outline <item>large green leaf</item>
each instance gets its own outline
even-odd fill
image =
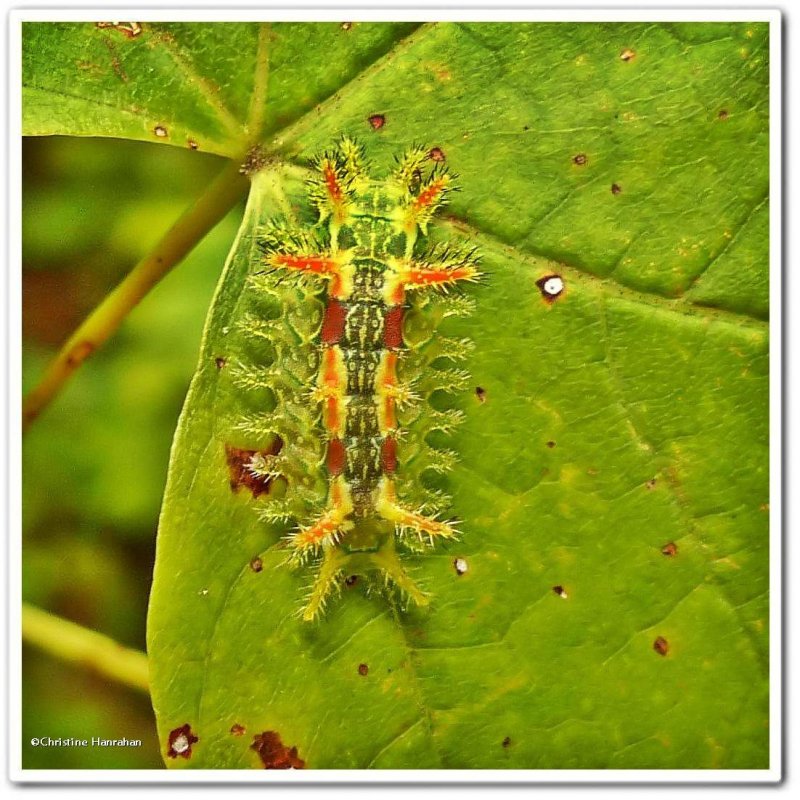
[[[212,306],[198,367],[175,440],[162,517],[149,624],[153,695],[167,764],[179,767],[258,767],[288,759],[292,747],[306,767],[715,768],[764,768],[768,765],[767,282],[768,105],[766,24],[427,24],[410,30],[391,26],[273,25],[264,50],[252,26],[144,26],[146,34],[179,45],[202,79],[191,80],[142,39],[116,43],[165,60],[167,74],[194,93],[236,71],[226,109],[245,125],[253,86],[265,85],[264,145],[277,159],[255,177],[247,212]],[[461,459],[446,481],[464,532],[460,542],[407,560],[434,597],[429,609],[407,611],[356,584],[314,625],[297,620],[295,611],[311,573],[288,569],[279,540],[287,528],[260,523],[254,508],[271,500],[231,489],[225,446],[259,447],[232,434],[236,420],[264,401],[234,387],[229,366],[261,354],[238,324],[253,303],[245,275],[259,270],[254,235],[260,222],[279,213],[281,191],[303,212],[298,167],[344,132],[360,136],[378,166],[416,140],[441,148],[463,187],[432,236],[477,244],[489,277],[471,292],[478,306],[471,317],[444,320],[442,334],[473,339],[472,386],[451,401],[467,418],[448,443]],[[226,155],[240,151],[198,95],[174,104],[173,128]],[[31,132],[58,132],[46,122],[59,86],[36,66]],[[129,82],[106,88],[105,105],[124,105],[134,90],[156,100],[166,85],[126,68]],[[147,138],[156,111],[125,125],[110,111],[103,133]],[[295,299],[286,324],[313,327],[314,302]],[[545,303],[536,281],[561,274],[567,289],[555,302]],[[167,754],[181,730],[196,737],[189,759]],[[77,25],[65,32],[77,42],[118,33]],[[42,52],[54,41],[49,30],[36,29]]]
[[[162,142],[238,158],[254,138],[291,122],[329,96],[338,86],[353,79],[366,65],[389,50],[397,38],[415,26],[407,24],[359,24],[357,33],[334,23],[315,27],[313,51],[304,43],[306,27],[299,23],[282,25],[226,23],[207,24],[118,22],[102,23],[25,23],[23,27],[23,128],[26,135],[58,134],[119,137]]]

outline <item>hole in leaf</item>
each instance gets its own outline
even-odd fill
[[[661,552],[663,555],[671,557],[676,555],[678,553],[678,549],[677,545],[673,542],[669,542],[661,548]]]
[[[142,32],[142,25],[138,22],[98,22],[94,25],[99,29],[114,29],[126,36],[125,37],[130,39],[139,36]]]
[[[480,386],[477,386],[475,390],[475,394],[477,398],[480,403],[485,403],[487,398],[487,390]]]
[[[588,163],[588,159],[587,155],[583,153],[579,153],[574,156],[572,160],[575,165],[579,166],[583,166]]]
[[[622,50],[619,57],[624,62],[628,62],[632,60],[636,57],[636,52],[629,48],[624,48],[626,49]]]
[[[667,640],[662,636],[658,636],[653,643],[653,648],[659,655],[664,656],[668,655],[669,649],[669,644]]]
[[[444,152],[441,148],[437,147],[433,147],[428,153],[428,157],[432,160],[436,162],[442,162],[446,160],[446,157]]]
[[[553,592],[563,599],[567,599],[568,595],[566,591],[562,585],[556,585],[552,587]]]
[[[462,575],[469,571],[469,567],[468,562],[463,557],[459,557],[454,560],[453,565],[455,570],[458,575]]]
[[[190,724],[187,723],[182,726],[171,731],[168,737],[168,749],[167,753],[168,757],[173,758],[180,757],[186,759],[191,758],[192,752],[192,745],[199,741],[198,737],[193,733]]]
[[[366,676],[369,672],[369,668],[367,664],[365,663],[360,663],[358,666],[358,674],[362,676]]]
[[[536,282],[544,299],[549,302],[556,300],[564,291],[565,287],[564,282],[561,276],[556,274],[551,274],[543,277]]]
[[[153,129],[154,135],[159,138],[168,138],[168,132],[166,127],[162,125],[156,125]]]
[[[611,187],[611,191],[613,195],[619,195],[622,191],[622,190],[621,186],[617,183],[612,183]]]
[[[230,727],[230,733],[235,736],[242,736],[246,731],[245,727],[237,723],[236,723]]]

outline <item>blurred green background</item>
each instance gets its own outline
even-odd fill
[[[133,312],[115,336],[82,367],[49,409],[31,426],[23,444],[23,600],[144,651],[146,610],[151,578],[158,515],[173,431],[196,361],[205,314],[242,212],[237,206]],[[51,137],[23,140],[23,390],[35,385],[47,363],[82,319],[155,243],[225,163],[219,158],[178,148],[116,140]],[[23,652],[23,769],[127,769],[163,767],[148,697],[26,647]],[[141,738],[142,748],[33,748],[31,737]]]

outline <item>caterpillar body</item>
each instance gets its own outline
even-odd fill
[[[307,194],[319,217],[313,228],[273,222],[258,233],[259,263],[252,282],[255,290],[277,298],[277,283],[289,280],[323,305],[322,318],[314,324],[301,320],[296,323],[308,358],[283,350],[275,355],[266,383],[276,398],[275,410],[260,424],[245,420],[242,428],[273,432],[272,446],[249,454],[246,470],[258,481],[285,481],[285,497],[259,499],[258,506],[264,519],[294,519],[297,525],[286,538],[291,563],[318,565],[318,571],[302,611],[303,620],[314,620],[350,576],[381,574],[385,584],[396,587],[414,604],[426,605],[429,599],[403,567],[397,544],[419,550],[458,536],[454,521],[442,518],[435,502],[422,502],[412,486],[422,469],[446,470],[454,454],[432,448],[422,440],[432,431],[449,433],[462,415],[456,410],[419,409],[434,391],[463,387],[469,376],[461,370],[430,366],[463,358],[471,342],[433,336],[424,347],[409,346],[404,335],[404,317],[410,307],[423,307],[437,319],[469,310],[469,299],[447,290],[480,279],[476,250],[460,245],[422,246],[419,237],[455,187],[453,177],[428,148],[409,148],[388,177],[372,179],[362,146],[344,137],[335,148],[316,158]],[[245,326],[267,338],[293,309],[284,309],[276,319],[250,317]],[[258,368],[240,369],[240,383],[259,386]],[[324,499],[305,476],[310,469],[325,477]],[[406,422],[412,421],[416,442],[408,442]],[[321,441],[308,443],[308,429],[315,430]],[[429,374],[408,381],[405,376],[428,369]],[[436,303],[425,298],[440,289]],[[283,400],[292,413],[280,407]]]

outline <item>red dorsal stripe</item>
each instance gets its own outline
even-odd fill
[[[326,163],[323,169],[323,174],[329,196],[334,203],[340,202],[342,196],[342,192],[338,181],[336,173],[332,166],[328,163]]]
[[[337,476],[343,473],[346,460],[345,449],[342,440],[338,438],[330,439],[327,450],[326,463],[327,469],[330,475]]]
[[[381,462],[384,474],[390,475],[396,472],[397,466],[397,440],[393,437],[389,436],[384,439],[381,446]]]
[[[398,305],[389,307],[386,312],[384,318],[384,326],[383,333],[384,343],[387,348],[396,349],[402,347],[402,324],[404,311],[402,306]]]
[[[330,299],[325,309],[321,333],[321,338],[324,344],[334,344],[339,342],[344,332],[346,317],[346,309],[343,303],[335,299]]]

